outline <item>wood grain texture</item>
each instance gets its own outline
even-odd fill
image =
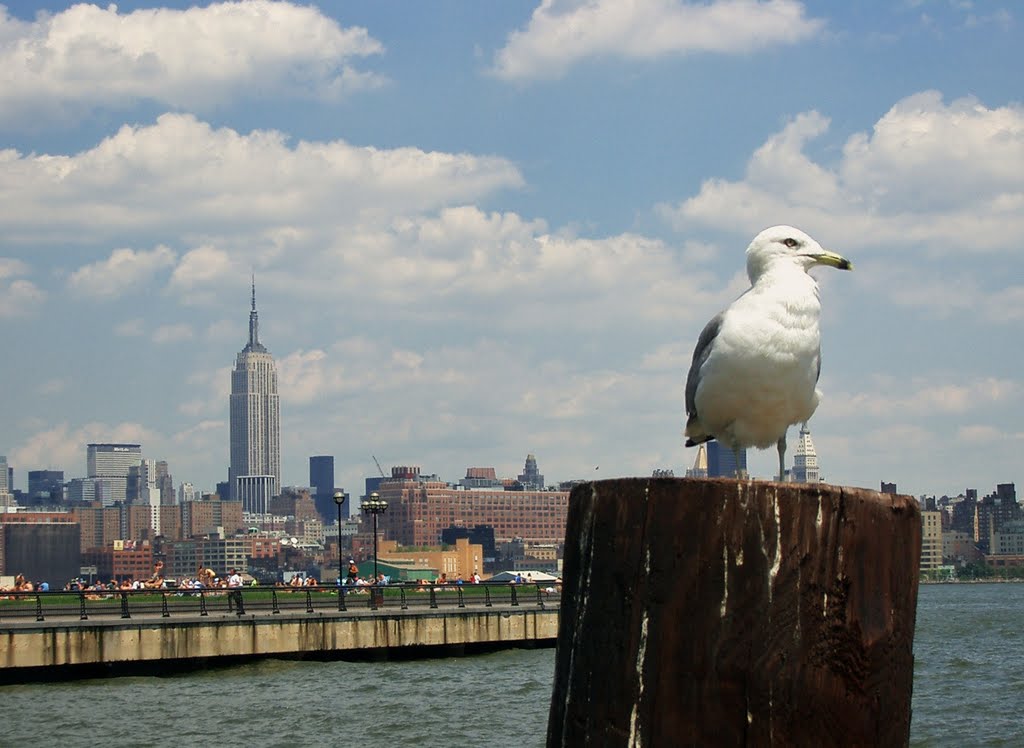
[[[912,646],[916,608],[921,531],[920,509],[914,499],[861,489],[716,479],[668,479],[605,480],[575,487],[570,498],[562,607],[547,746],[807,745],[898,746],[908,744],[913,670]]]

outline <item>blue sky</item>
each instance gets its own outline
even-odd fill
[[[27,470],[50,467],[83,476],[89,441],[139,441],[147,457],[168,460],[173,476],[209,490],[227,471],[229,370],[246,337],[250,273],[255,271],[262,340],[279,361],[284,484],[306,484],[310,454],[335,454],[338,484],[358,493],[375,464],[415,464],[455,481],[472,465],[515,476],[531,451],[549,481],[684,471],[695,455],[683,447],[683,383],[699,328],[746,287],[743,250],[758,230],[780,222],[796,225],[856,263],[854,274],[817,271],[824,296],[822,402],[810,424],[825,478],[834,483],[874,487],[883,479],[912,494],[958,492],[1016,480],[1024,440],[1021,324],[1024,320],[1024,121],[1021,17],[1016,4],[993,2],[682,2],[678,0],[291,4],[259,1],[209,4],[126,2],[111,6],[11,2],[0,14],[0,371],[5,393],[0,443],[23,489]],[[752,474],[771,475],[774,451],[751,455]]]

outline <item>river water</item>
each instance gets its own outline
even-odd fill
[[[415,746],[543,746],[554,663],[554,649],[508,651],[468,657],[380,663],[269,661],[187,674],[0,687],[4,718],[0,723],[0,746],[157,746],[175,748],[197,745],[266,747],[345,746],[364,748]],[[915,746],[1024,746],[1024,646],[1024,584],[922,585],[915,641],[916,661],[911,744]]]

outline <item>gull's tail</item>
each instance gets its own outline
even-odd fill
[[[685,442],[685,447],[692,447],[713,440],[714,436],[703,431],[697,418],[696,414],[689,416],[684,432],[684,434],[687,438]]]

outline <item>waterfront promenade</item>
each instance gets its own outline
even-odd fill
[[[109,674],[165,672],[272,657],[331,659],[336,658],[402,658],[528,646],[553,646],[557,637],[560,594],[538,585],[500,585],[434,588],[391,586],[338,596],[336,587],[295,589],[254,587],[198,591],[153,590],[117,592],[99,596],[76,592],[36,593],[0,602],[0,678],[4,682],[70,678]]]

